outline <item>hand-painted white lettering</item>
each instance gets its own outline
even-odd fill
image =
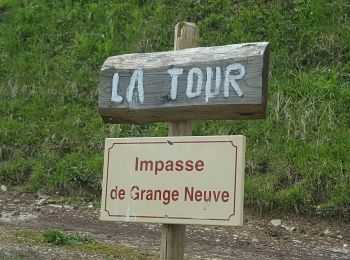
[[[177,96],[178,78],[178,76],[182,74],[183,73],[183,69],[177,68],[173,68],[175,69],[170,69],[167,71],[170,75],[172,78],[171,85],[170,98],[173,100],[175,100]]]
[[[238,96],[241,97],[243,96],[243,93],[238,84],[236,81],[242,79],[245,75],[245,68],[243,65],[236,63],[234,64],[228,65],[226,68],[225,78],[224,85],[224,96],[227,97],[229,96],[229,86],[231,85]],[[230,75],[231,71],[237,71],[238,69],[239,73],[238,75]]]
[[[237,63],[228,65],[225,69],[224,88],[224,97],[229,97],[230,85],[233,88],[238,97],[242,97],[244,94],[237,81],[238,80],[243,79],[246,73],[244,66]],[[138,95],[138,97],[140,104],[144,104],[144,93],[143,72],[142,67],[134,70],[130,79],[130,83],[127,89],[126,98],[127,102],[132,105],[137,105],[135,95]],[[200,96],[203,88],[203,74],[200,68],[195,67],[190,69],[187,76],[187,83],[186,94],[187,98],[192,98]],[[219,95],[222,78],[221,67],[215,67],[215,88],[212,88],[213,78],[213,68],[206,66],[205,100],[207,103],[211,97],[213,98]],[[179,76],[183,74],[184,69],[180,68],[175,68],[167,70],[167,72],[171,77],[171,86],[169,98],[176,101],[179,82]],[[123,101],[123,97],[118,94],[119,82],[120,77],[118,73],[114,73],[112,81],[112,89],[111,102],[121,103]],[[196,88],[193,92],[194,78],[195,73],[197,77]],[[137,85],[137,94],[135,93],[134,92]]]
[[[195,97],[200,96],[202,88],[203,83],[203,79],[202,70],[198,68],[192,68],[189,72],[187,79],[187,85],[186,94],[188,98],[192,98]],[[197,87],[195,92],[192,92],[193,84],[193,75],[194,73],[197,74]]]
[[[207,73],[206,86],[206,95],[205,99],[207,103],[208,102],[209,98],[212,98],[218,95],[221,82],[221,69],[220,67],[216,67],[216,78],[215,91],[213,92],[211,92],[211,85],[213,74],[212,68],[211,67],[207,67],[206,69]]]
[[[141,104],[144,102],[144,97],[143,78],[143,71],[140,67],[133,72],[133,73],[130,80],[130,84],[127,91],[127,100],[130,104],[133,98],[133,93],[137,82],[138,97]]]
[[[114,73],[112,81],[112,92],[111,101],[114,102],[119,103],[123,101],[123,97],[119,95],[118,94],[119,77],[119,75],[118,73]]]

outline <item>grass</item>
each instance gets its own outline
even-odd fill
[[[67,234],[59,230],[48,230],[42,234],[44,242],[53,244],[58,245],[75,245],[88,244],[93,242],[91,239],[86,236],[84,236],[77,234]]]
[[[104,137],[152,136],[166,136],[168,127],[163,123],[142,126],[130,125],[105,125],[97,112],[98,76],[101,65],[108,56],[126,53],[172,50],[174,26],[179,21],[193,21],[199,26],[201,47],[255,41],[270,41],[272,49],[270,70],[272,74],[269,90],[268,116],[265,120],[247,121],[194,121],[194,135],[244,134],[247,138],[245,202],[247,206],[260,211],[278,210],[350,218],[350,33],[350,6],[346,0],[321,1],[311,0],[261,1],[257,0],[239,1],[167,1],[132,0],[128,1],[40,1],[0,0],[0,182],[11,186],[24,185],[30,190],[73,195],[94,199],[100,196]]]

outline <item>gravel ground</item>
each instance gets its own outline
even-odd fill
[[[350,223],[321,220],[316,218],[295,218],[284,215],[257,216],[252,214],[246,214],[246,219],[244,227],[187,226],[186,233],[186,248],[185,253],[187,259],[350,259]],[[20,258],[41,259],[103,259],[107,256],[77,251],[67,247],[59,247],[46,244],[33,245],[20,242],[12,238],[15,231],[28,230],[35,232],[45,231],[49,229],[58,229],[68,232],[76,232],[86,234],[105,245],[131,248],[146,255],[159,255],[161,225],[147,224],[104,222],[98,220],[99,210],[90,205],[78,209],[66,204],[63,200],[54,200],[44,196],[8,192],[0,192],[0,259],[16,259]]]

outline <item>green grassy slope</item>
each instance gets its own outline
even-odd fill
[[[102,123],[97,110],[98,76],[101,64],[109,56],[127,53],[172,50],[174,26],[178,21],[193,21],[199,26],[201,47],[255,41],[271,41],[271,66],[272,78],[269,90],[268,116],[266,120],[248,121],[195,121],[194,126],[194,135],[244,134],[247,138],[246,205],[259,210],[269,210],[276,209],[331,216],[350,217],[350,6],[347,0],[269,1],[252,0],[242,1],[217,0],[199,1],[152,1],[148,0],[112,1],[53,1],[34,0],[30,1],[0,0],[0,182],[9,185],[24,185],[33,191],[39,190],[80,195],[91,198],[99,196],[103,161],[102,156],[104,137],[146,136],[166,136],[168,127],[162,123],[143,126],[125,125],[106,125]]]

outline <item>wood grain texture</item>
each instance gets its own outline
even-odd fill
[[[184,259],[185,240],[186,226],[184,225],[162,224],[161,245],[161,251],[160,258],[165,260],[168,259]],[[199,38],[199,34],[198,29],[195,24],[191,23],[181,22],[183,23],[178,23],[175,27],[174,46],[174,50],[181,50],[185,48],[192,48],[198,46]],[[192,136],[192,123],[191,119],[186,121],[177,121],[169,122],[169,126],[168,133],[169,136]]]
[[[162,225],[161,242],[162,240],[160,258],[162,260],[183,260],[184,258],[185,232],[186,226],[184,225],[178,225],[164,224]]]
[[[106,60],[102,67],[100,80],[99,99],[99,109],[104,122],[117,123],[127,122],[141,124],[163,121],[173,121],[199,119],[249,119],[265,117],[267,98],[268,68],[268,58],[269,52],[268,43],[262,42],[200,48],[193,48],[176,51],[153,53],[129,54],[111,57]],[[227,65],[238,63],[245,67],[246,72],[243,78],[236,81],[244,94],[241,98],[230,86],[228,98],[224,96],[224,90],[225,70]],[[193,68],[200,68],[203,74],[203,81],[201,95],[189,99],[186,92],[189,71]],[[143,72],[143,79],[144,101],[140,102],[137,89],[133,93],[132,101],[128,102],[126,97],[132,74],[136,68],[141,68]],[[218,95],[212,98],[206,99],[207,66],[213,69],[214,75],[211,80],[211,90],[215,89],[216,79],[215,75],[216,67],[221,67],[221,82]],[[170,99],[172,77],[167,71],[173,68],[182,68],[183,72],[178,78],[178,83],[176,99]],[[112,78],[116,72],[119,76],[118,95],[124,98],[122,102],[111,102],[112,90]],[[193,92],[197,85],[197,78],[195,74],[193,84]],[[195,47],[194,42],[189,42],[190,47]],[[186,35],[186,31],[182,30],[182,36]],[[182,41],[174,43],[181,45]]]
[[[174,50],[181,50],[187,48],[193,48],[199,46],[199,34],[198,29],[195,24],[186,22],[180,22],[175,27],[174,46]],[[191,119],[186,121],[175,121],[169,122],[168,136],[192,136],[192,123]],[[179,120],[184,120],[183,118]]]

